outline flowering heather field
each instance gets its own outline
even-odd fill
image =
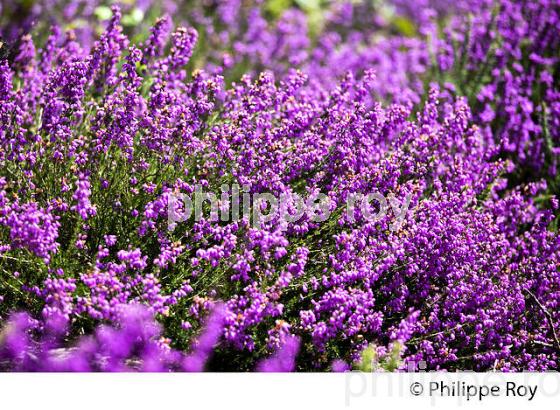
[[[112,2],[107,0],[0,0],[0,371],[394,371],[427,370],[528,371],[560,370],[560,12],[560,0],[371,0],[355,1],[287,0],[152,0]],[[195,217],[185,217],[188,199],[203,190],[207,197]],[[229,211],[236,195],[243,198],[242,216]],[[296,200],[321,196],[320,205]]]

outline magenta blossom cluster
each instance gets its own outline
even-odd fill
[[[330,89],[348,70],[357,75],[367,69],[375,70],[379,81],[372,85],[372,92],[381,100],[408,105],[421,103],[427,95],[427,82],[438,81],[452,96],[467,96],[487,144],[494,147],[497,156],[507,156],[523,166],[516,178],[533,180],[544,175],[555,177],[558,164],[558,93],[555,78],[560,34],[558,30],[560,14],[556,0],[539,0],[525,7],[525,2],[514,0],[464,0],[453,2],[442,0],[415,2],[397,0],[375,3],[367,1],[340,1],[311,10],[295,0],[270,15],[273,6],[262,0],[243,2],[238,0],[185,2],[181,0],[146,1],[123,5],[126,31],[137,33],[149,23],[151,16],[169,13],[180,23],[186,22],[201,32],[203,41],[197,52],[197,65],[204,65],[208,71],[236,79],[243,72],[258,73],[266,68],[282,79],[293,67],[305,70],[314,86]],[[15,15],[4,29],[3,36],[19,45],[21,35],[46,22],[64,26],[71,22],[72,32],[88,50],[95,37],[95,31],[102,27],[109,9],[107,1],[51,0],[47,2],[32,2],[32,6],[20,6],[8,1],[4,6],[6,16]],[[160,20],[156,34],[163,35],[171,27]],[[97,24],[87,25],[84,21],[97,19]],[[131,21],[131,15],[137,16],[138,21]],[[153,55],[154,48],[145,52]]]
[[[558,120],[560,97],[558,86],[558,71],[560,39],[560,6],[557,1],[541,0],[527,3],[518,1],[506,0],[497,2],[468,0],[460,3],[462,11],[451,17],[451,21],[446,28],[436,65],[442,73],[455,72],[458,93],[468,95],[475,114],[475,120],[482,127],[485,140],[499,152],[507,155],[523,166],[517,173],[531,175],[539,171],[556,177],[560,152],[560,130]]]
[[[494,91],[496,112],[488,122],[471,97],[443,81],[424,81],[435,67],[443,77],[457,67],[454,59],[446,63],[441,53],[462,27],[454,18],[447,35],[436,40],[436,25],[425,26],[416,37],[387,35],[377,39],[371,32],[389,33],[402,20],[370,19],[373,6],[344,4],[326,11],[323,31],[314,42],[296,28],[307,18],[301,10],[289,9],[271,26],[264,17],[238,33],[231,27],[223,41],[235,48],[230,60],[211,53],[201,59],[196,45],[211,38],[205,30],[180,26],[174,30],[170,17],[161,17],[140,41],[126,35],[121,8],[114,6],[105,29],[89,47],[72,32],[54,28],[44,41],[24,34],[12,56],[0,62],[0,316],[25,308],[37,322],[22,314],[14,319],[2,341],[2,367],[25,370],[254,370],[344,370],[373,352],[395,370],[422,362],[430,369],[511,371],[559,369],[560,241],[556,230],[558,205],[554,179],[523,175],[524,157],[505,139],[522,138],[524,150],[554,139],[554,87],[540,100],[542,116],[516,117]],[[219,220],[206,208],[202,217],[167,228],[171,197],[192,194],[198,186],[220,197],[232,185],[244,186],[249,194],[266,193],[285,198],[323,194],[330,200],[329,218],[317,222],[306,213],[295,221],[273,216],[255,228],[246,219]],[[373,222],[367,215],[378,210],[375,201],[347,212],[349,198],[376,193],[399,202],[404,215],[387,212]],[[470,82],[477,65],[459,57],[467,86],[488,87],[485,72]],[[500,68],[512,82],[537,79],[506,74],[515,58],[506,53]],[[463,52],[478,55],[481,40],[474,35]],[[230,4],[216,15],[222,19],[241,6]],[[91,335],[76,345],[71,342],[84,329]],[[283,212],[294,213],[298,205],[285,200]],[[247,63],[247,73],[234,78],[232,72]],[[420,16],[431,22],[446,10]],[[540,128],[527,125],[527,120],[545,119]],[[540,9],[538,21],[556,18]],[[499,7],[489,15],[506,17]],[[532,130],[524,137],[517,126]],[[508,37],[505,22],[501,38]]]
[[[152,372],[175,371],[198,372],[204,370],[214,347],[219,342],[223,312],[219,304],[211,314],[202,332],[196,340],[189,354],[183,354],[171,348],[168,339],[161,336],[161,327],[146,309],[140,305],[128,305],[122,307],[119,317],[119,324],[115,328],[105,325],[98,327],[93,335],[83,336],[71,347],[61,341],[66,332],[65,322],[55,318],[40,322],[23,313],[14,315],[0,334],[0,371],[47,372],[114,372],[133,371]],[[278,371],[293,371],[298,346],[288,342],[274,356],[259,365],[259,369],[271,369]],[[278,360],[282,365],[274,366]]]

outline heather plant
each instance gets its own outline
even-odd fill
[[[487,143],[503,154],[521,165],[514,173],[517,180],[534,179],[546,175],[555,182],[558,173],[559,135],[557,120],[558,92],[559,27],[560,11],[558,3],[553,1],[540,1],[527,3],[512,1],[468,1],[463,6],[467,12],[454,16],[444,30],[444,46],[437,59],[437,70],[443,78],[451,72],[458,94],[468,96],[470,105],[476,114],[475,119],[482,129]],[[559,183],[553,182],[555,190]]]
[[[17,43],[22,36],[32,31],[40,33],[47,31],[53,24],[65,30],[72,30],[83,45],[90,45],[103,27],[103,21],[109,20],[111,16],[110,5],[116,2],[109,0],[94,0],[90,1],[82,0],[5,0],[0,5],[0,36],[10,43]],[[177,2],[168,0],[158,1],[149,0],[137,1],[124,0],[116,3],[122,8],[123,16],[122,25],[130,32],[136,35],[141,35],[158,15],[177,12]]]
[[[202,332],[196,339],[191,354],[185,355],[170,348],[168,339],[161,337],[161,326],[155,322],[148,311],[140,305],[123,305],[119,314],[118,327],[112,327],[104,325],[97,328],[93,335],[84,336],[69,348],[61,340],[65,333],[65,323],[58,318],[50,318],[42,323],[34,320],[25,313],[18,314],[11,318],[6,327],[0,334],[0,369],[4,371],[77,372],[112,372],[135,371],[149,372],[174,371],[199,372],[203,370],[214,346],[219,341],[223,311],[219,304],[212,313]],[[258,367],[263,371],[285,372],[293,370],[297,348],[288,342],[272,357],[263,361]]]
[[[186,20],[198,17],[194,25],[174,27],[171,17],[159,17],[150,29],[125,24],[129,9],[113,6],[101,32],[90,40],[55,26],[46,37],[40,27],[20,37],[9,56],[0,60],[0,317],[7,326],[0,339],[0,368],[7,370],[181,370],[344,371],[352,367],[366,371],[407,369],[422,361],[428,369],[513,371],[559,369],[560,240],[556,232],[558,200],[555,195],[556,88],[555,25],[542,32],[528,28],[557,19],[557,10],[543,1],[529,9],[482,6],[475,2],[457,2],[458,10],[487,10],[464,25],[465,15],[444,7],[422,8],[417,16],[398,4],[395,12],[379,4],[338,2],[319,13],[302,7],[273,8],[256,3],[248,7],[227,1],[214,12],[206,5],[176,5]],[[283,198],[280,211],[255,226],[247,218],[218,218],[217,212],[228,213],[235,185],[251,198],[263,193]],[[218,198],[218,210],[207,203],[200,218],[179,221],[169,230],[170,205],[177,196],[194,194],[199,187]],[[299,218],[285,218],[298,212],[297,196],[328,197],[328,217],[315,219],[308,204]],[[349,200],[374,194],[390,199],[393,212],[380,213],[379,201],[348,209]],[[513,31],[510,21],[526,21],[525,13],[535,17],[533,24]],[[248,215],[267,213],[264,205],[247,201]],[[499,63],[484,58],[490,51],[500,58]]]

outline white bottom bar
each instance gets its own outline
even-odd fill
[[[38,374],[8,373],[0,374],[0,409],[81,409],[191,409],[280,409],[284,410],[377,409],[395,405],[410,405],[416,409],[440,407],[450,408],[506,404],[511,408],[557,408],[560,395],[560,373],[532,373],[512,374],[490,373],[403,373],[399,374],[377,373],[373,374],[353,372],[342,374],[210,374]]]

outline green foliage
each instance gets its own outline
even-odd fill
[[[403,365],[402,354],[404,347],[400,342],[396,341],[389,345],[390,350],[386,353],[382,355],[378,355],[378,348],[374,345],[370,345],[363,350],[359,361],[353,364],[354,369],[364,372],[376,372],[380,371],[393,372],[400,368]]]

